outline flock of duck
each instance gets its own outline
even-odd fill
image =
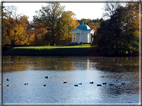
[[[97,84],[97,86],[100,86],[108,84],[105,82],[101,84]],[[78,85],[82,85],[82,83],[77,83],[79,84],[74,84],[74,86],[78,87]],[[113,86],[115,84],[109,84],[109,86]],[[94,84],[94,82],[89,82],[90,84]],[[64,82],[62,83],[65,84],[68,82],[66,81]],[[28,83],[24,83],[24,85],[28,85]],[[48,76],[45,76],[46,79],[48,79]],[[123,85],[125,85],[125,83],[120,83]],[[6,80],[9,81],[8,77]],[[10,86],[10,84],[6,85],[9,86]],[[46,84],[42,85],[45,86],[46,86]],[[0,84],[0,85],[4,85],[2,84],[4,83]],[[117,81],[117,80],[116,79],[116,81]]]

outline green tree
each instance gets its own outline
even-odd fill
[[[87,24],[92,21],[90,20],[92,19],[87,19],[83,18],[80,20],[76,20],[81,24]]]
[[[128,14],[129,13],[129,9],[130,5],[128,3],[128,6],[124,7],[122,6],[116,9],[115,11],[108,20],[101,23],[100,28],[97,33],[97,37],[96,35],[94,39],[95,39],[93,44],[97,45],[99,50],[100,50],[101,54],[106,55],[114,55],[114,56],[130,54],[135,53],[138,49],[139,45],[139,41],[138,36],[136,32],[138,25],[136,25],[138,17],[136,13],[137,9],[137,5],[131,4],[131,5],[135,10],[133,12],[133,14]],[[127,13],[127,16],[126,14]]]

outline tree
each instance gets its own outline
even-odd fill
[[[57,26],[58,34],[58,38],[57,39],[59,40],[55,40],[60,42],[61,42],[61,41],[69,44],[70,42],[71,44],[72,39],[72,35],[71,30],[76,28],[79,24],[77,20],[76,22],[75,14],[71,11],[64,11],[62,15],[59,19],[58,28]]]
[[[104,11],[105,9],[105,11],[103,15],[104,19],[106,16],[106,18],[110,18],[116,11],[114,11],[122,5],[118,2],[114,3],[110,2],[108,3],[106,3],[105,6]]]
[[[76,20],[75,18],[75,14],[71,11],[64,11],[64,7],[62,6],[58,3],[49,3],[46,7],[42,7],[42,9],[41,10],[36,12],[37,14],[38,15],[34,16],[34,25],[36,32],[36,41],[39,42],[39,41],[43,43],[43,42],[50,43],[50,45],[54,45],[55,44],[59,45],[69,43],[71,43],[72,37],[71,30],[76,28],[79,24]]]
[[[100,24],[97,22],[93,23],[95,22],[91,22],[88,24],[90,28],[95,30],[94,34],[96,35],[97,33],[97,29],[100,28]]]
[[[38,21],[39,22],[43,23],[44,25],[44,26],[48,27],[48,31],[49,29],[51,33],[51,41],[50,39],[51,45],[54,45],[55,41],[56,36],[57,38],[57,33],[56,28],[57,30],[57,24],[59,20],[59,19],[61,16],[63,12],[64,7],[62,6],[58,3],[50,2],[52,3],[48,3],[48,6],[42,7],[42,8],[39,12],[40,16],[39,17],[35,16],[34,18],[34,22]]]
[[[6,45],[10,45],[11,44],[11,40],[10,40],[7,32],[9,24],[9,21],[7,19],[8,15],[7,17],[7,12],[4,11],[5,9],[4,5],[2,8],[3,9],[2,16],[3,16],[2,19],[2,46],[4,47]]]
[[[138,20],[137,7],[138,4],[133,4],[135,3],[129,4],[128,2],[128,6],[124,7],[122,6],[116,9],[115,11],[108,20],[101,23],[100,28],[97,33],[97,36],[94,38],[95,40],[93,44],[95,44],[97,45],[99,50],[100,50],[101,54],[106,55],[123,55],[135,53],[138,49],[139,45],[138,33],[136,33],[138,28],[139,28],[137,24]],[[133,8],[130,10],[133,10],[129,15],[130,7]]]
[[[90,20],[92,19],[87,19],[83,18],[80,20],[76,20],[81,24],[87,24],[92,21]]]
[[[7,45],[11,44],[12,46],[21,45],[29,45],[30,39],[29,40],[30,36],[27,33],[27,29],[29,25],[28,17],[24,15],[25,16],[20,16],[16,14],[16,10],[14,6],[8,6],[5,8],[3,8],[3,15],[4,13],[2,20],[3,18],[3,25],[2,23],[3,31],[3,35],[2,33],[3,39],[3,45]]]

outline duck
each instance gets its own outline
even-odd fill
[[[9,81],[8,77],[7,80],[8,81]]]
[[[10,86],[10,84],[6,85],[9,86]]]
[[[79,85],[82,85],[82,83],[79,83]]]
[[[42,85],[45,86],[46,86],[46,84]]]
[[[67,81],[66,81],[62,83],[67,83]]]
[[[73,85],[78,87],[78,85],[77,84]]]
[[[108,83],[103,83],[105,85]]]
[[[44,77],[48,79],[48,76],[46,76]]]
[[[28,83],[24,83],[24,85],[28,85]]]
[[[109,84],[111,86],[115,84]]]
[[[97,86],[101,86],[101,84],[97,84]]]
[[[125,85],[125,83],[120,83],[123,85]]]
[[[90,82],[90,84],[93,84],[95,82]]]

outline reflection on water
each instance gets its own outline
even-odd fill
[[[139,103],[139,57],[47,57],[43,56],[39,57],[39,56],[35,57],[21,56],[3,56],[3,84],[4,82],[3,89],[3,102],[6,103]],[[5,81],[8,77],[10,81]],[[7,87],[8,83],[12,86]],[[46,76],[50,77],[47,79],[44,77]],[[28,85],[24,85],[24,83],[28,83]],[[101,84],[101,86],[97,86],[97,84]],[[64,85],[65,80],[67,82]],[[90,84],[91,81],[94,84]],[[46,86],[42,85],[46,84]]]

